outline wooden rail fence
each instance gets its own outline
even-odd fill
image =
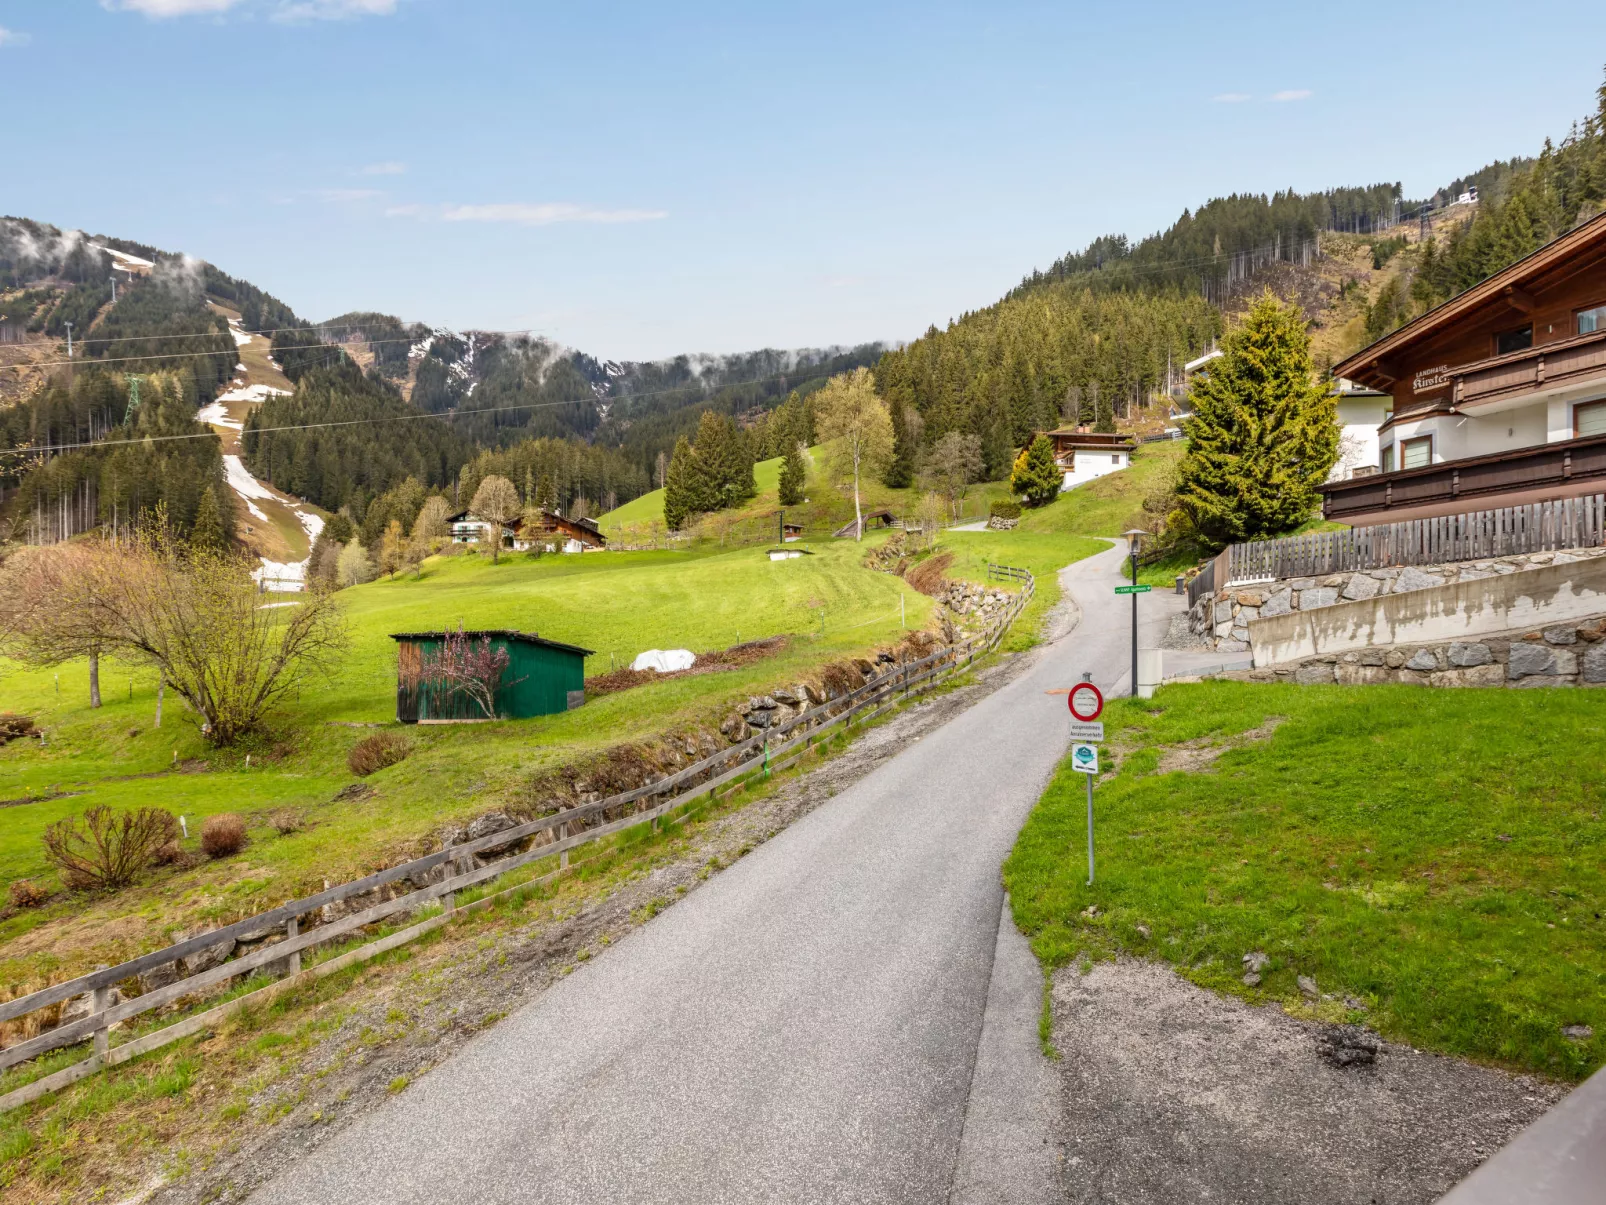
[[[993,649],[1034,595],[1036,581],[1027,570],[988,563],[988,575],[1023,584],[1003,613],[982,632],[918,660],[888,668],[849,693],[801,711],[798,715],[652,783],[460,844],[289,903],[109,967],[0,1003],[0,1020],[6,1022],[88,993],[89,1013],[0,1050],[0,1071],[59,1048],[92,1041],[89,1057],[0,1095],[0,1112],[8,1111],[86,1077],[211,1027],[235,1012],[267,1000],[285,990],[368,960],[444,926],[459,913],[486,907],[500,895],[554,879],[568,867],[569,851],[644,824],[653,824],[747,776],[767,776],[805,757],[829,730],[863,726],[913,694],[928,690]],[[283,969],[286,978],[113,1047],[110,1028],[262,969]],[[280,933],[280,940],[112,1006],[111,989],[120,982],[233,941],[250,943]],[[442,912],[303,970],[301,954],[399,914],[415,912],[439,901]],[[456,893],[484,884],[522,866],[559,856],[559,869],[458,908]],[[303,930],[302,920],[321,918],[323,908],[364,897],[382,897],[384,889],[403,881],[413,890]],[[474,854],[543,837],[546,841],[478,867]],[[665,795],[665,801],[608,822],[606,812]],[[576,832],[571,826],[595,818],[605,822]]]

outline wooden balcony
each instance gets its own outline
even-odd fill
[[[1356,525],[1522,504],[1600,491],[1606,479],[1606,436],[1593,436],[1442,463],[1418,469],[1376,474],[1322,485],[1323,513],[1327,519]]]
[[[1606,330],[1539,345],[1521,351],[1457,367],[1450,371],[1453,404],[1458,409],[1476,410],[1494,403],[1518,400],[1528,395],[1550,392],[1590,382],[1596,378],[1606,385]]]

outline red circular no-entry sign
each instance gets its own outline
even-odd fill
[[[1075,719],[1086,722],[1095,720],[1101,714],[1104,704],[1102,693],[1091,682],[1082,682],[1070,689],[1068,696],[1068,704],[1070,712]]]

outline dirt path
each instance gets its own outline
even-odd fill
[[[1067,1201],[1140,1205],[1198,1201],[1274,1205],[1401,1205],[1434,1201],[1564,1094],[1567,1087],[1382,1042],[1371,1061],[1337,1065],[1328,1044],[1336,1029],[1295,1020],[1275,1006],[1257,1007],[1198,988],[1161,964],[1124,960],[1058,971],[1053,983],[1054,1042],[1059,1052],[1066,1126],[1064,1175]]]

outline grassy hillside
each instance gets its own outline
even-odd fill
[[[1206,683],[1167,687],[1149,701],[1115,701],[1104,715],[1120,767],[1098,784],[1097,883],[1086,888],[1084,783],[1065,765],[1028,822],[1004,871],[1017,920],[1048,966],[1125,951],[1170,962],[1196,983],[1316,1018],[1362,1022],[1401,1042],[1562,1077],[1581,1078],[1606,1061],[1606,822],[1606,788],[1597,770],[1596,735],[1606,721],[1606,693],[1581,691],[1429,691],[1406,687],[1312,687]],[[1245,985],[1242,957],[1253,950],[1269,956],[1259,985]],[[1511,731],[1547,733],[1544,742],[1509,741]],[[1502,749],[1501,773],[1490,775],[1487,749]],[[1314,978],[1319,996],[1308,999],[1296,976]]]

